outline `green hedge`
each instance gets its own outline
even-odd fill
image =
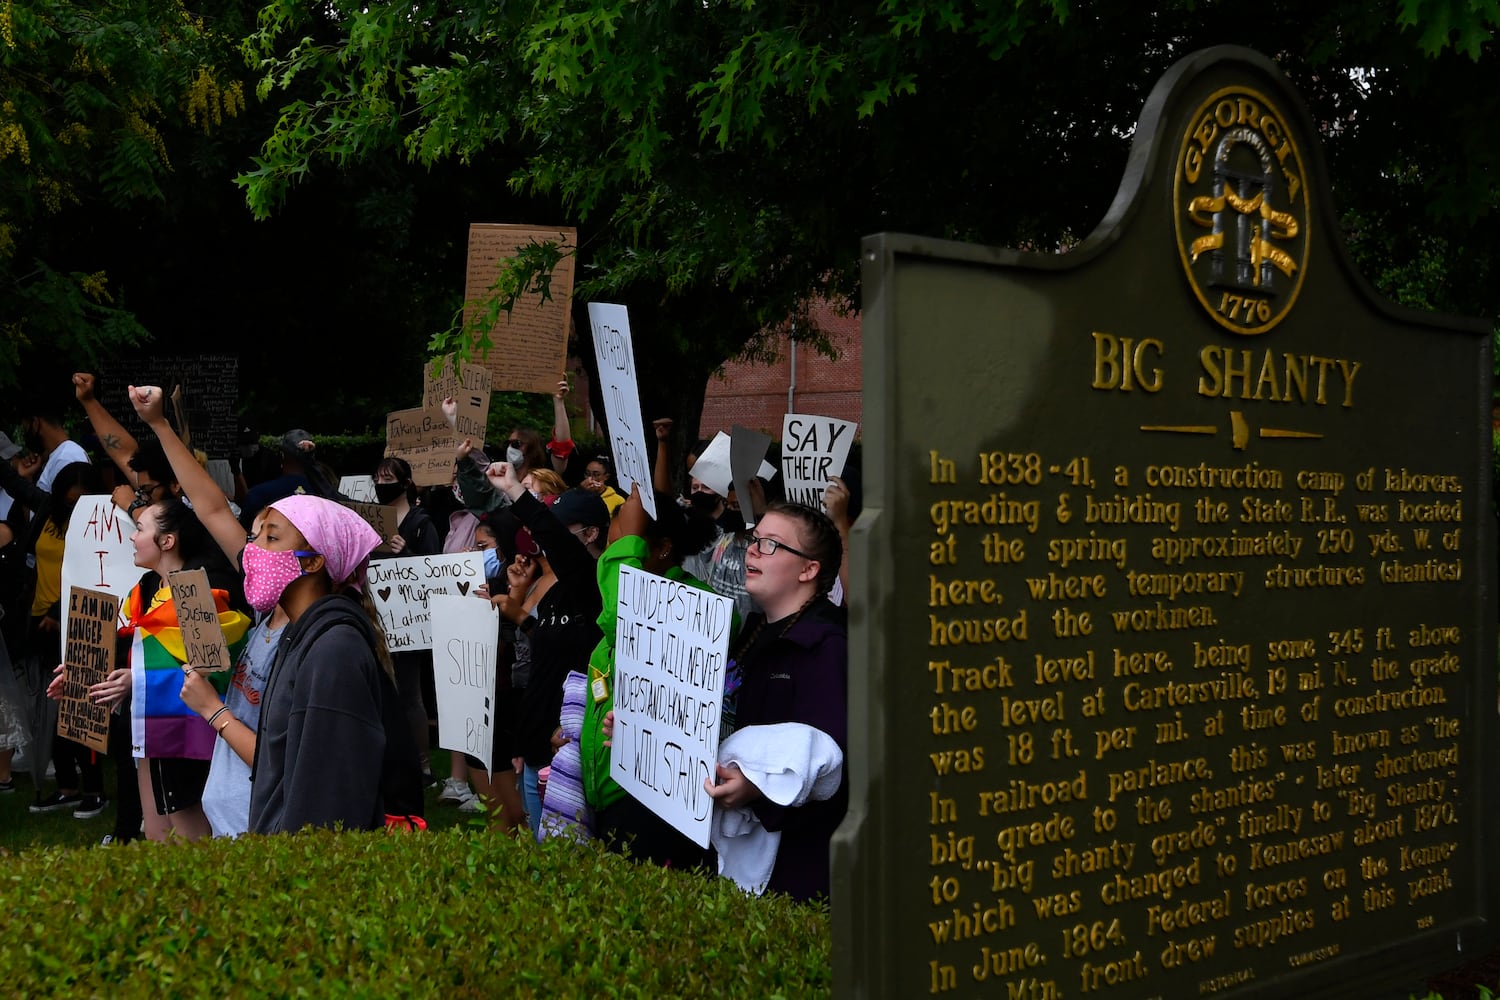
[[[479,829],[399,835],[313,833],[165,845],[140,842],[117,848],[43,850],[3,858],[6,943],[0,951],[0,981],[10,996],[224,996],[807,997],[830,992],[827,911],[780,898],[750,899],[726,881],[626,862],[597,848],[553,841],[537,846]]]

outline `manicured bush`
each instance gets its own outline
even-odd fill
[[[457,829],[400,835],[315,833],[163,845],[144,842],[103,849],[50,849],[6,857],[0,912],[6,913],[6,946],[0,950],[0,978],[8,995],[143,996],[794,997],[825,995],[830,989],[827,912],[781,898],[751,899],[724,880],[630,863],[596,847],[553,842],[538,846],[480,830]]]

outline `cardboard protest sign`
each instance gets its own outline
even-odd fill
[[[733,601],[724,597],[624,565],[619,579],[613,701],[615,720],[610,774],[620,785],[664,820],[701,846],[708,846],[712,802],[703,785],[715,772]]]
[[[781,463],[784,489],[787,500],[823,509],[822,494],[830,479],[842,475],[858,426],[853,422],[830,417],[787,413],[783,421]]]
[[[343,501],[343,505],[355,512],[384,540],[373,552],[383,554],[392,551],[388,540],[397,533],[399,527],[394,508],[383,504],[368,502]]]
[[[752,478],[758,478],[765,464],[764,457],[771,442],[770,437],[762,432],[734,425],[730,438],[731,468],[740,513],[747,527],[754,527],[756,518],[748,484]]]
[[[456,442],[455,434],[440,409],[419,407],[387,413],[387,455],[403,458],[410,464],[414,483],[419,486],[446,485],[452,481]]]
[[[498,610],[487,601],[470,596],[432,594],[429,598],[433,643],[433,665],[439,727],[438,746],[470,755],[485,762],[486,771],[490,769],[496,714],[496,667],[499,650]]]
[[[204,568],[171,572],[167,579],[181,632],[186,664],[213,672],[230,669],[234,664],[221,623],[210,583]]]
[[[57,735],[103,753],[108,751],[110,708],[93,703],[88,696],[88,688],[103,682],[115,666],[116,644],[116,623],[119,612],[119,599],[115,595],[75,586],[67,591],[68,623],[63,645],[64,683],[58,707]]]
[[[493,343],[483,362],[494,376],[492,389],[552,394],[565,371],[575,271],[576,228],[475,223],[470,226],[465,292],[464,322],[467,327],[485,311],[501,270],[519,250],[532,243],[558,242],[562,254],[548,280],[548,297],[544,298],[539,290],[527,289],[508,313],[502,310],[493,326],[487,332]]]
[[[605,405],[608,428],[621,493],[628,496],[633,486],[640,485],[639,494],[644,508],[651,518],[656,518],[655,500],[640,404],[632,342],[626,307],[614,304],[590,303],[588,307],[601,390]]]
[[[363,503],[377,503],[373,477],[368,475],[342,476],[338,486],[338,492],[347,499]]]
[[[68,523],[62,567],[62,593],[68,593],[72,587],[85,587],[112,595],[120,604],[143,575],[143,570],[135,565],[134,548],[130,540],[135,525],[126,512],[116,506],[109,495],[91,495],[80,498]],[[64,601],[60,626],[66,636],[70,609]]]
[[[389,649],[393,651],[434,648],[429,598],[436,593],[466,596],[485,582],[482,553],[467,552],[459,554],[399,557],[372,561],[366,573],[367,590],[384,628]]]
[[[484,441],[493,386],[493,374],[482,365],[459,361],[453,354],[424,363],[423,407],[427,409],[440,409],[444,400],[451,397],[457,404],[455,432],[458,439],[471,438],[477,446]]]

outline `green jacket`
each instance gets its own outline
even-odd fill
[[[589,685],[585,693],[586,712],[580,738],[583,787],[588,804],[597,812],[612,805],[628,794],[609,775],[611,748],[605,745],[602,731],[603,717],[612,709],[614,652],[620,571],[622,564],[642,570],[648,551],[645,539],[639,536],[625,536],[610,545],[597,562],[597,576],[603,604],[598,623],[603,635],[589,659]],[[704,590],[711,590],[708,586],[675,565],[666,572],[665,577]],[[593,698],[593,679],[600,676],[605,678],[609,697],[596,703]],[[738,630],[739,620],[736,613],[731,625],[731,643]]]

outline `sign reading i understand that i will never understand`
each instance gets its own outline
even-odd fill
[[[1496,815],[1487,780],[1495,765],[1495,531],[1491,505],[1490,324],[1404,310],[1379,299],[1357,275],[1343,246],[1314,129],[1290,84],[1264,56],[1224,47],[1186,57],[1160,81],[1142,113],[1120,192],[1100,229],[1067,255],[1043,255],[883,234],[864,242],[865,510],[853,536],[851,650],[851,809],[834,843],[834,981],[841,996],[1174,997],[1402,996],[1494,940]]]

